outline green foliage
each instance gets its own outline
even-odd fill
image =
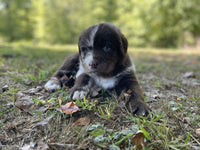
[[[0,3],[0,18],[1,22],[0,27],[0,33],[7,38],[8,41],[11,42],[15,40],[24,39],[29,39],[33,38],[33,31],[32,33],[33,27],[33,21],[31,18],[31,8],[32,10],[31,0],[1,0]]]
[[[200,1],[198,0],[178,0],[180,1],[168,0],[163,1],[159,0],[126,0],[128,1],[120,0],[106,0],[102,1],[88,0],[30,0],[0,0],[0,39],[4,39],[10,42],[18,40],[33,40],[33,42],[44,42],[54,44],[58,44],[77,43],[79,34],[87,27],[101,22],[111,22],[120,27],[122,31],[128,38],[130,45],[141,46],[172,47],[187,44],[194,45],[200,34],[200,28],[199,24],[200,20],[200,7],[199,9]]]
[[[76,106],[77,104],[80,108],[81,106],[83,110],[92,110],[95,106],[96,105],[92,102],[90,103],[86,100],[85,96],[83,100],[84,101],[76,100],[75,104],[76,102]]]

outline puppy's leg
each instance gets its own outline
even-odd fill
[[[61,80],[64,75],[65,75],[69,78],[71,75],[75,75],[78,69],[79,63],[79,54],[77,53],[75,54],[74,54],[66,58],[64,62],[61,66],[54,74],[50,79],[45,85],[44,87],[47,91],[52,92],[53,92],[60,89],[62,85],[62,80]]]
[[[91,90],[93,83],[94,83],[92,78],[88,75],[84,73],[80,75],[79,75],[77,79],[76,80],[74,87],[70,90],[69,95],[73,100],[79,99],[80,100],[87,96]]]
[[[134,72],[127,74],[122,77],[115,89],[118,95],[123,92],[124,92],[128,95],[126,100],[126,108],[135,115],[140,116],[147,116],[150,112],[151,110],[149,106],[144,102],[143,97],[143,93],[142,89],[139,84],[136,77]]]

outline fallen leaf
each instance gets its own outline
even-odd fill
[[[36,89],[38,89],[40,91],[44,88],[41,86],[37,86]]]
[[[47,118],[42,121],[37,123],[33,128],[36,128],[40,130],[44,131],[47,126],[52,118],[54,117],[52,116],[51,116]]]
[[[23,92],[30,94],[34,94],[38,92],[40,90],[36,88],[32,88],[26,91]]]
[[[79,126],[84,126],[89,125],[90,121],[90,118],[86,117],[82,117],[84,118],[80,118],[74,122],[74,125]]]
[[[27,144],[20,148],[20,150],[35,150],[36,146],[36,143],[34,142],[30,142],[32,143]]]
[[[43,88],[40,86],[35,87],[37,88],[32,88],[28,90],[24,91],[25,93],[32,94],[37,94],[38,96],[39,93],[36,93],[42,90]],[[40,94],[41,94],[42,93],[40,93]]]
[[[184,117],[183,120],[184,123],[190,124],[190,122],[191,122],[189,117]]]
[[[28,144],[27,144],[20,148],[20,150],[48,150],[49,148],[49,146],[42,141],[38,141],[40,142],[35,143],[37,142],[32,142]]]
[[[145,138],[145,137],[142,131],[140,129],[135,135],[132,140],[132,143],[133,141],[134,145],[136,145],[136,147],[140,150],[142,150],[146,145],[145,140],[144,142]]]
[[[9,90],[9,89],[8,85],[6,85],[2,87],[2,91],[4,92],[8,90]]]
[[[158,95],[153,95],[153,98],[156,99],[160,99],[160,96]]]
[[[184,95],[188,95],[185,89],[181,88],[180,90]]]
[[[74,114],[72,113],[76,112],[80,110],[78,106],[77,105],[76,106],[74,102],[70,102],[65,104],[66,105],[61,105],[62,103],[62,99],[61,101],[60,97],[58,97],[59,102],[62,112],[66,113],[67,114]]]
[[[194,87],[199,86],[200,86],[200,82],[199,84],[198,80],[194,79],[184,79],[186,80],[182,80],[182,84],[185,85]]]
[[[195,76],[193,72],[187,72],[183,74],[183,77],[186,78],[195,78]]]
[[[37,150],[49,150],[49,146],[45,143],[43,141],[39,141],[37,145]]]
[[[165,88],[169,90],[170,89],[175,85],[176,85],[176,82],[170,80],[165,78],[162,78],[162,84]]]
[[[34,106],[34,103],[29,96],[26,95],[20,92],[19,92],[15,94],[15,98],[14,105],[18,108],[25,111],[28,111],[33,104]]]
[[[44,89],[40,92],[44,94],[45,93],[46,93],[45,89]]]
[[[23,81],[25,85],[30,86],[33,82],[32,81],[28,79],[24,79]]]

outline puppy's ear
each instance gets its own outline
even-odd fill
[[[121,42],[121,50],[123,54],[126,54],[127,53],[128,43],[127,39],[126,38],[123,34],[120,34]]]

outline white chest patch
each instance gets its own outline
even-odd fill
[[[94,80],[95,82],[98,86],[103,88],[104,89],[110,89],[114,87],[115,87],[115,86],[117,83],[118,79],[114,77],[109,78],[95,77],[94,76]]]
[[[77,77],[83,73],[86,73],[85,69],[83,67],[82,63],[80,61],[79,68],[79,69],[77,73],[76,74],[76,78],[79,78]]]
[[[90,75],[93,79],[95,83],[95,84],[104,89],[110,89],[112,88],[117,84],[118,80],[115,76],[113,77],[107,78],[99,77],[93,74],[87,73],[87,72],[84,68],[80,62],[78,73],[77,71],[76,78],[78,78],[82,73],[86,73]]]

